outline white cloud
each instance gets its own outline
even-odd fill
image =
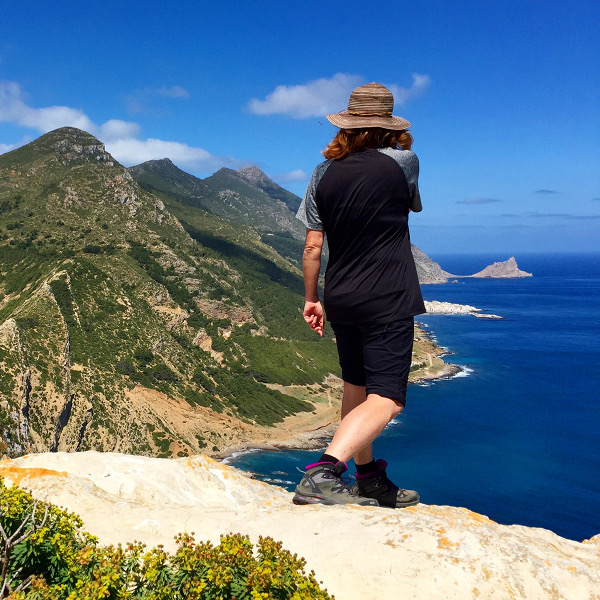
[[[137,90],[125,96],[124,99],[125,104],[131,114],[146,113],[161,113],[157,106],[157,102],[159,96],[167,98],[189,98],[190,94],[186,89],[178,85],[169,87],[153,88],[146,88]]]
[[[42,134],[61,127],[70,126],[84,130],[99,138],[105,144],[108,151],[120,162],[128,166],[155,159],[169,158],[177,164],[196,171],[212,171],[224,166],[238,168],[244,166],[243,162],[231,157],[214,156],[204,149],[187,145],[182,143],[157,139],[139,139],[140,125],[134,122],[112,119],[100,125],[94,123],[83,111],[64,106],[55,106],[40,108],[34,108],[25,103],[19,83],[8,81],[0,81],[0,121],[37,130]],[[25,139],[21,144],[10,145],[0,144],[0,152],[9,151],[29,141]]]
[[[245,163],[232,157],[222,157],[213,155],[204,149],[187,145],[182,143],[151,138],[144,140],[132,138],[125,138],[107,143],[106,148],[117,160],[127,166],[135,165],[150,160],[155,160],[167,157],[179,166],[196,171],[212,171],[225,166],[234,169],[241,168]]]
[[[156,91],[160,95],[172,98],[189,98],[190,96],[189,92],[181,86],[176,85],[169,88],[162,87]]]
[[[395,106],[402,106],[407,102],[412,99],[419,96],[429,87],[431,80],[429,76],[420,74],[412,73],[412,85],[408,88],[403,87],[392,84],[387,86],[393,93],[395,102]]]
[[[13,145],[0,143],[0,155],[10,151],[16,148],[17,146],[18,145]]]
[[[300,169],[296,169],[289,172],[276,175],[274,179],[279,182],[287,182],[306,181],[309,176],[304,170]]]
[[[337,73],[331,79],[323,78],[312,81],[304,85],[287,86],[283,85],[278,86],[263,100],[253,99],[247,104],[250,112],[261,115],[283,114],[296,118],[304,118],[338,112],[346,108],[349,96],[352,90],[366,82],[362,76],[349,74]],[[411,99],[420,95],[430,85],[431,81],[429,75],[413,74],[411,87],[407,88],[392,84],[386,86],[394,93],[395,106],[401,106]]]
[[[93,127],[93,123],[81,110],[63,106],[54,106],[36,109],[29,106],[22,100],[22,93],[18,83],[9,81],[0,81],[0,122],[10,122],[18,125],[35,129],[42,134],[62,126],[72,126],[88,131]]]
[[[109,142],[113,140],[126,139],[137,137],[140,132],[140,126],[136,123],[113,119],[111,119],[103,124],[99,129],[98,136],[102,141]]]
[[[285,114],[295,118],[304,118],[312,116],[321,116],[325,114],[343,110],[347,105],[349,95],[352,90],[363,83],[363,78],[356,75],[338,73],[329,79],[323,78],[312,81],[304,85],[289,86],[281,85],[276,87],[264,100],[252,99],[248,105],[250,112],[261,115],[278,114]]]
[[[543,218],[567,220],[581,220],[585,221],[590,220],[600,220],[600,215],[585,215],[570,213],[551,213],[529,212],[525,212],[518,214],[503,214],[502,217],[508,217],[513,218],[517,217],[534,218]]]

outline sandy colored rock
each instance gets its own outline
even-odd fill
[[[406,599],[550,599],[587,600],[600,598],[600,535],[582,543],[565,539],[547,530],[497,524],[486,517],[463,508],[421,505],[397,511],[381,508],[359,507],[294,506],[287,491],[249,478],[246,474],[204,456],[172,460],[107,453],[90,452],[39,454],[0,462],[0,474],[6,481],[31,489],[35,496],[60,505],[81,515],[86,528],[106,544],[139,539],[150,545],[162,544],[173,550],[175,533],[194,530],[197,539],[217,541],[221,533],[242,532],[256,542],[260,533],[283,541],[284,547],[305,557],[309,567],[338,600],[367,600],[389,595],[390,590]]]
[[[514,257],[510,257],[508,260],[501,262],[495,262],[481,271],[470,276],[474,278],[515,278],[532,277],[532,273],[525,272],[519,269]]]

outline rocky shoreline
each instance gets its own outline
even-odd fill
[[[312,402],[316,411],[320,411],[313,422],[304,426],[287,426],[270,428],[261,430],[262,439],[254,439],[230,446],[222,450],[208,454],[213,458],[225,463],[230,459],[241,453],[248,453],[254,451],[313,450],[325,448],[333,436],[339,423],[339,410],[341,403],[342,380],[331,376],[328,379],[329,384],[335,383],[339,390],[335,398],[329,398],[329,410],[324,409],[321,404]],[[450,354],[448,350],[437,345],[430,333],[418,326],[415,329],[415,353],[413,357],[413,365],[409,379],[409,384],[423,384],[432,381],[451,378],[462,371],[461,367],[442,361],[441,358]],[[282,429],[290,431],[290,436],[281,436]],[[301,416],[297,415],[286,419],[291,421]]]
[[[494,319],[499,320],[503,319],[504,317],[492,314],[481,313],[482,309],[467,305],[456,304],[447,302],[433,301],[425,301],[425,306],[428,314],[464,315],[472,315],[478,318]]]

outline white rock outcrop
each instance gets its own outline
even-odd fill
[[[498,319],[503,319],[503,317],[492,314],[485,314],[481,312],[482,309],[467,305],[446,302],[434,301],[424,301],[425,306],[427,313],[432,314],[461,315],[472,315],[479,318]]]
[[[294,506],[287,491],[253,480],[241,472],[203,456],[171,460],[106,453],[89,452],[40,454],[0,462],[0,477],[31,490],[35,496],[81,514],[86,528],[105,544],[141,540],[150,545],[162,544],[173,550],[175,533],[194,530],[196,539],[218,542],[219,534],[233,532],[248,534],[255,543],[260,533],[282,541],[285,548],[306,558],[309,569],[314,569],[318,579],[339,600],[367,600],[390,596],[413,600],[518,599],[600,599],[600,535],[582,543],[565,539],[547,530],[497,524],[486,517],[463,508],[421,505],[401,510],[363,507]]]

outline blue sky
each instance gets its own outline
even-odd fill
[[[301,196],[321,151],[337,131],[322,115],[345,109],[351,89],[374,80],[393,89],[396,101],[395,113],[410,120],[421,167],[420,185],[424,211],[411,217],[412,241],[429,253],[498,252],[498,259],[529,251],[600,251],[600,6],[597,1],[486,1],[340,2],[162,2],[150,1],[59,2],[24,1],[3,6],[0,28],[0,152],[6,152],[60,126],[72,125],[89,131],[101,139],[117,160],[128,166],[168,156],[182,169],[204,178],[222,166],[238,168],[255,163],[277,182]]]

